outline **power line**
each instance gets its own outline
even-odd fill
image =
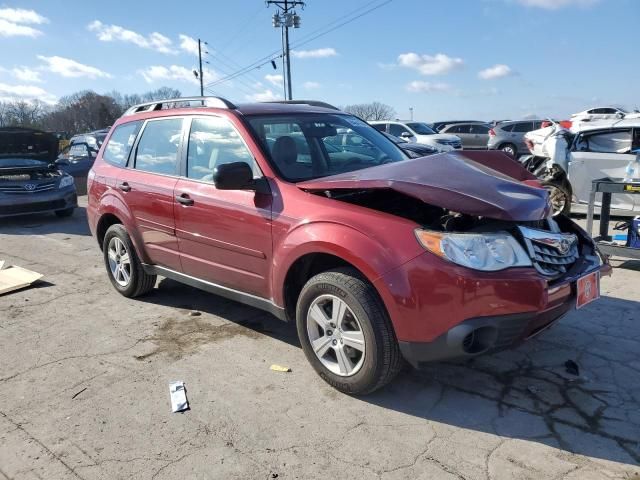
[[[374,0],[363,5],[355,9],[346,15],[347,19],[342,21],[345,17],[334,20],[305,36],[301,38],[298,42],[294,44],[293,48],[298,48],[309,43],[314,40],[356,20],[379,8],[392,2],[394,0],[385,0],[380,4],[367,8],[379,0]],[[233,74],[210,83],[206,86],[214,86],[232,79],[256,69],[279,58],[284,58],[282,54],[276,56],[277,50],[263,57],[233,73]],[[330,28],[326,28],[332,25],[335,25]]]

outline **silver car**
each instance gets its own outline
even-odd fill
[[[525,121],[508,121],[500,123],[489,130],[489,139],[486,147],[491,150],[500,150],[516,158],[520,155],[529,153],[525,142],[524,136],[527,132],[540,129],[542,124],[542,120],[527,120]]]
[[[480,122],[470,122],[468,123],[461,123],[444,126],[438,133],[443,133],[452,134],[461,138],[463,149],[479,149],[486,150],[489,138],[490,125]]]

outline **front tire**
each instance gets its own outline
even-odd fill
[[[133,298],[147,293],[155,286],[157,275],[150,275],[145,272],[139,259],[129,235],[122,224],[114,224],[107,230],[103,242],[103,256],[109,279],[116,290],[125,297]]]
[[[549,193],[550,201],[553,211],[553,217],[560,214],[568,216],[571,210],[571,194],[565,184],[557,181],[543,181],[542,183],[544,187]]]
[[[321,273],[311,278],[303,288],[298,299],[296,317],[298,335],[305,355],[320,377],[339,391],[350,394],[368,394],[390,382],[402,367],[402,358],[389,317],[373,286],[365,280],[359,272],[352,268],[340,268]]]

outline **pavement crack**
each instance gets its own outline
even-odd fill
[[[75,471],[75,469],[68,464],[59,456],[54,452],[43,442],[28,431],[19,423],[14,421],[11,417],[4,413],[5,412],[0,411],[0,415],[13,425],[23,433],[30,439],[42,448],[48,455],[52,457],[65,467],[66,470],[76,478],[83,480],[85,479]]]

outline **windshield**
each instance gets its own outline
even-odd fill
[[[420,135],[427,135],[436,134],[436,132],[426,124],[425,123],[417,122],[414,122],[410,123],[405,124],[410,128],[416,133]]]
[[[46,165],[48,162],[45,160],[41,160],[29,158],[0,158],[0,168],[13,167],[18,167],[39,166]]]
[[[302,113],[291,115],[249,116],[249,124],[267,152],[273,165],[283,178],[289,181],[296,182],[358,170],[391,162],[403,161],[408,158],[398,147],[379,132],[363,121],[353,116],[342,114],[309,114]]]

